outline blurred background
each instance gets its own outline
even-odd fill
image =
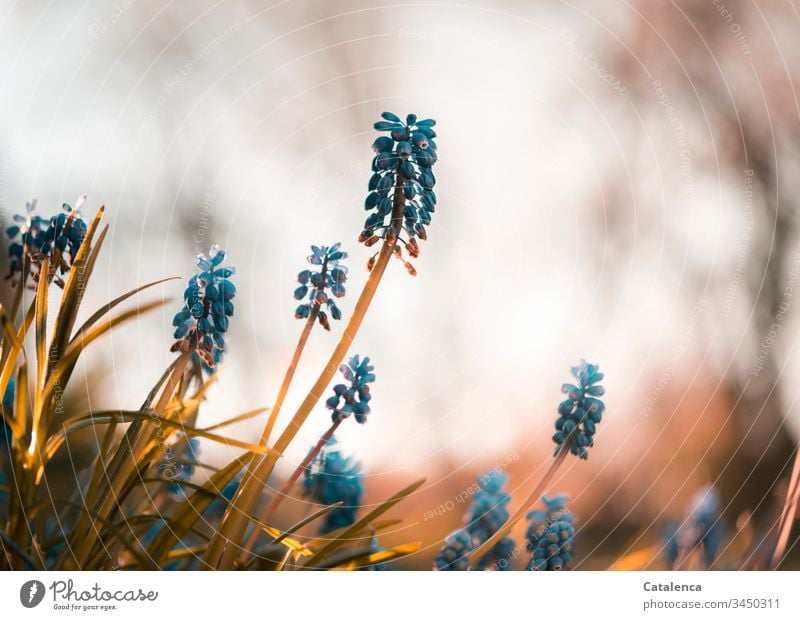
[[[236,268],[239,291],[228,356],[200,419],[208,424],[272,402],[302,326],[294,318],[293,282],[312,244],[344,243],[351,267],[345,318],[366,276],[367,250],[355,242],[363,222],[374,122],[383,110],[438,119],[437,212],[414,279],[393,263],[351,351],[372,356],[378,375],[369,425],[344,424],[339,446],[363,464],[368,503],[379,500],[424,474],[428,484],[410,499],[387,541],[423,540],[423,549],[402,566],[427,569],[444,536],[461,522],[464,496],[477,476],[498,466],[510,475],[508,489],[520,502],[548,461],[560,387],[581,357],[600,365],[606,375],[607,411],[588,463],[568,460],[553,488],[570,494],[579,525],[579,568],[608,568],[616,557],[658,541],[664,520],[682,516],[699,487],[717,486],[730,527],[750,513],[759,533],[774,527],[800,428],[800,312],[794,290],[800,273],[798,118],[800,114],[800,13],[790,1],[763,5],[733,0],[594,2],[472,1],[450,2],[256,1],[8,2],[0,11],[0,202],[3,224],[35,196],[44,216],[86,194],[85,215],[106,204],[111,229],[84,311],[143,282],[193,272],[192,256],[219,242]],[[85,393],[70,394],[76,410],[136,406],[170,360],[172,305],[111,336],[84,360]],[[330,334],[315,330],[279,423],[286,422],[325,363],[343,326],[337,322]],[[277,472],[282,479],[327,427],[330,417],[321,404]],[[203,460],[219,464],[231,459],[233,449],[203,444]],[[235,436],[255,441],[265,421],[261,417],[236,426]],[[172,282],[141,297],[180,296],[184,284]],[[303,509],[300,502],[286,502],[283,519]]]

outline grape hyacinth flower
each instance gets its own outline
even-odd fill
[[[36,200],[26,203],[26,215],[14,215],[15,224],[5,229],[9,242],[8,248],[9,272],[5,279],[12,279],[12,285],[17,285],[16,277],[23,272],[26,260],[31,267],[31,277],[34,282],[38,282],[42,263],[46,259],[50,260],[54,276],[53,281],[60,287],[64,287],[64,281],[61,277],[69,271],[87,232],[88,227],[78,208],[74,209],[65,202],[62,206],[62,212],[48,219],[35,214]]]
[[[374,382],[376,378],[369,357],[360,358],[359,355],[354,355],[347,364],[340,365],[340,371],[351,385],[339,384],[333,387],[334,395],[327,399],[326,405],[332,412],[332,419],[335,424],[353,414],[357,422],[361,424],[365,423],[370,412],[369,402],[371,398],[369,383]]]
[[[411,259],[419,255],[418,239],[427,240],[426,227],[430,224],[437,200],[433,187],[436,181],[432,168],[437,160],[436,131],[432,128],[436,124],[434,119],[418,120],[415,114],[409,114],[404,121],[393,113],[385,112],[381,115],[384,120],[375,123],[374,128],[390,135],[378,137],[373,144],[375,155],[372,165],[373,174],[368,185],[369,192],[364,205],[370,213],[365,222],[359,241],[370,247],[382,239],[393,239],[393,235],[400,233],[400,222],[392,217],[396,206],[402,206],[402,212],[393,216],[402,219],[402,229],[405,233],[405,238],[399,237]],[[412,265],[404,260],[404,264],[411,275],[416,273]],[[403,261],[401,249],[399,245],[395,249],[395,255]],[[367,265],[371,268],[374,261],[374,256]]]
[[[526,534],[528,550],[533,554],[527,570],[532,571],[559,571],[568,568],[573,559],[572,552],[572,547],[574,535],[574,516],[565,507],[567,496],[560,495],[552,498],[542,497],[542,501],[547,511],[535,510],[528,514],[529,526]]]
[[[226,348],[225,337],[229,324],[229,317],[233,315],[234,307],[232,300],[236,293],[236,288],[229,278],[236,272],[233,267],[220,267],[226,253],[214,244],[208,257],[202,254],[197,255],[195,262],[201,271],[190,279],[184,294],[184,305],[173,319],[175,343],[171,346],[171,351],[194,352],[207,367],[214,368],[219,362]]]
[[[311,246],[312,253],[306,258],[312,266],[318,266],[319,270],[306,269],[300,272],[297,279],[300,285],[294,292],[294,297],[299,301],[306,299],[306,303],[300,303],[295,312],[295,317],[299,319],[308,319],[316,307],[316,315],[319,322],[326,330],[330,330],[330,326],[327,313],[321,309],[326,305],[331,317],[335,320],[341,320],[341,311],[335,302],[334,298],[342,298],[345,294],[344,284],[347,278],[347,268],[339,262],[347,257],[347,253],[340,249],[341,244],[337,243],[331,246]]]
[[[506,494],[502,490],[508,479],[505,473],[494,471],[478,479],[478,489],[464,518],[467,530],[472,537],[475,546],[485,541],[501,527],[510,518],[507,506],[510,501],[510,495]]]
[[[465,571],[469,569],[469,563],[468,554],[473,550],[472,537],[465,529],[460,529],[453,532],[445,539],[444,544],[439,553],[434,560],[433,567],[434,571]]]
[[[340,501],[344,504],[326,514],[319,532],[324,534],[353,525],[356,521],[363,494],[362,474],[358,463],[345,456],[337,449],[323,451],[304,471],[303,494],[320,504],[328,506]],[[328,446],[335,445],[335,438],[330,439]]]
[[[472,537],[474,548],[487,540],[510,518],[507,506],[510,501],[510,496],[502,491],[508,479],[506,474],[497,470],[493,470],[478,479],[479,490],[475,493],[469,509],[465,516],[466,528]],[[506,536],[490,549],[488,553],[481,558],[476,566],[477,570],[506,570],[515,547],[514,541]]]
[[[511,561],[515,554],[516,550],[516,544],[513,539],[508,536],[505,536],[496,544],[483,556],[478,561],[476,565],[476,569],[482,571],[488,570],[505,571],[511,570]]]
[[[458,561],[447,561],[455,548],[460,550],[466,547],[458,542],[464,532],[469,538],[469,544],[464,556],[490,538],[510,517],[507,507],[511,496],[503,492],[503,488],[508,478],[503,472],[493,470],[487,474],[478,478],[478,489],[464,517],[465,527],[452,533],[445,541],[445,545],[434,563],[434,570],[469,570],[469,558],[458,556]],[[506,570],[515,548],[514,541],[505,536],[484,555],[476,566],[477,570]],[[449,568],[437,568],[438,565],[446,561]]]
[[[556,431],[552,439],[557,445],[555,455],[568,443],[571,453],[582,459],[588,459],[588,449],[594,445],[593,437],[596,431],[596,426],[601,420],[605,405],[598,397],[605,395],[605,388],[596,384],[604,378],[597,365],[589,364],[583,360],[580,365],[572,368],[572,373],[578,381],[580,385],[564,384],[560,390],[569,397],[558,406],[560,416],[555,423]]]
[[[707,486],[699,490],[692,499],[690,508],[682,524],[668,531],[665,549],[668,561],[673,566],[697,549],[701,550],[706,563],[709,567],[715,560],[720,547],[725,537],[725,529],[721,515],[721,501],[718,491],[712,486]]]

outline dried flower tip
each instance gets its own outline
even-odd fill
[[[406,269],[411,276],[415,276],[417,275],[417,271],[416,270],[410,262],[404,261],[404,265]]]
[[[409,255],[413,258],[418,258],[419,256],[420,250],[418,245],[416,239],[411,239],[406,245],[406,249]]]
[[[367,264],[367,270],[371,272],[374,267],[376,262],[376,256],[373,256],[368,259]]]

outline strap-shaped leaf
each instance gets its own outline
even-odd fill
[[[361,549],[349,550],[335,555],[320,563],[317,568],[323,569],[344,570],[351,571],[393,560],[397,558],[409,555],[418,551],[421,547],[421,543],[416,542],[399,545],[387,550],[376,551],[369,549]]]
[[[66,347],[79,310],[86,287],[104,239],[108,229],[107,225],[103,230],[96,244],[91,244],[104,212],[105,207],[101,207],[95,215],[77,252],[65,284],[59,308],[53,328],[53,335],[51,346],[54,361],[58,359]]]
[[[173,527],[161,531],[157,536],[150,547],[150,553],[156,563],[162,565],[172,548],[194,525],[218,495],[220,490],[230,483],[234,478],[250,460],[252,455],[248,453],[236,459],[224,468],[210,477],[208,481],[202,486],[203,491],[198,490],[180,504],[172,516]]]
[[[306,564],[307,567],[313,567],[318,565],[320,561],[347,542],[350,542],[373,521],[382,515],[419,488],[424,484],[426,479],[422,478],[409,485],[376,507],[350,527],[344,530],[317,551],[314,555]]]

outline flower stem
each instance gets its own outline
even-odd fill
[[[532,491],[528,495],[523,503],[499,529],[483,543],[470,554],[470,564],[474,567],[478,560],[506,535],[517,522],[522,519],[543,494],[550,482],[570,451],[569,440],[562,445],[560,450]]]
[[[289,494],[300,477],[327,444],[341,423],[344,418],[339,418],[333,423],[287,480],[272,502],[268,503],[257,519],[262,523],[266,523],[275,513],[285,497]],[[260,533],[260,529],[256,526],[251,533],[244,547],[243,553],[253,549],[256,541]]]
[[[297,367],[301,356],[309,337],[317,317],[319,310],[319,304],[314,303],[310,314],[306,322],[297,344],[292,358],[284,376],[284,378],[264,429],[260,441],[260,445],[266,445],[269,439],[276,422]]]
[[[290,444],[323,394],[344,358],[359,329],[396,246],[401,228],[405,201],[402,186],[402,177],[398,173],[394,193],[394,198],[391,222],[391,234],[387,234],[375,263],[358,299],[353,312],[338,343],[325,367],[287,426],[276,441],[271,451],[260,460],[254,469],[245,474],[238,493],[227,510],[222,522],[208,545],[204,565],[225,570],[233,567],[239,541],[243,541],[251,515],[278,459]]]

